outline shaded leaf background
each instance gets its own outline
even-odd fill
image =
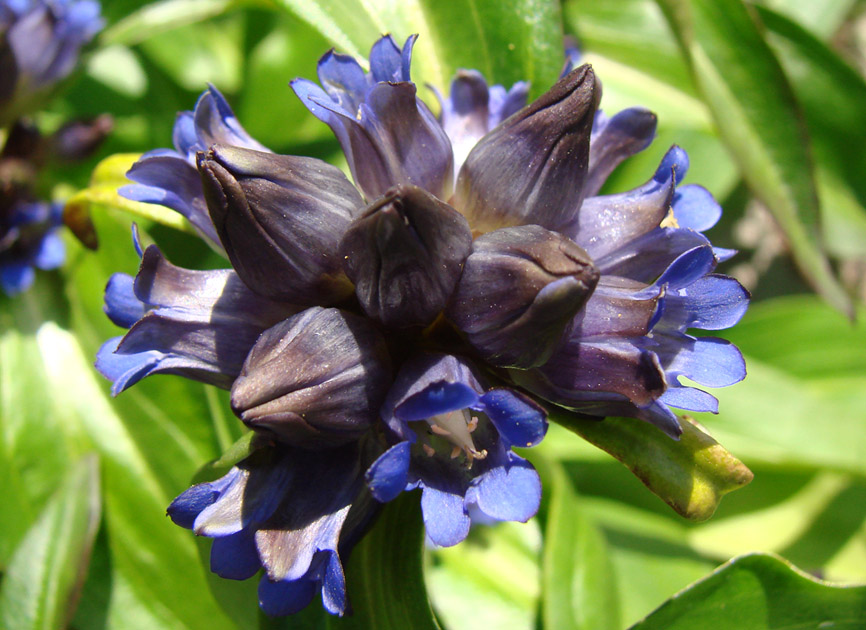
[[[68,117],[113,112],[117,129],[98,157],[167,146],[176,110],[189,109],[207,81],[224,91],[247,129],[274,150],[342,161],[331,134],[298,103],[286,85],[294,76],[314,77],[316,59],[331,46],[363,57],[379,33],[420,34],[412,78],[444,89],[456,68],[475,67],[503,85],[528,78],[536,95],[559,76],[563,33],[573,35],[604,84],[604,110],[646,105],[659,115],[658,137],[649,149],[617,169],[606,187],[613,192],[645,182],[670,144],[683,145],[692,160],[687,182],[702,183],[724,204],[725,218],[710,234],[714,244],[742,250],[725,268],[753,289],[754,302],[741,325],[725,333],[746,354],[749,376],[743,383],[717,392],[722,413],[695,419],[755,474],[754,482],[726,496],[706,523],[686,521],[651,493],[626,467],[562,427],[553,426],[542,446],[526,452],[545,478],[542,513],[530,523],[474,528],[465,544],[451,549],[424,548],[414,494],[389,507],[348,564],[356,616],[336,621],[313,607],[294,618],[270,621],[255,609],[255,584],[221,581],[207,571],[208,543],[171,524],[163,510],[200,470],[242,435],[224,393],[176,378],[155,377],[114,399],[90,363],[101,342],[119,331],[102,314],[102,289],[111,272],[137,270],[129,223],[111,195],[83,197],[101,240],[95,255],[69,240],[70,260],[58,274],[41,274],[33,291],[15,301],[0,296],[0,482],[4,517],[0,519],[0,616],[10,628],[60,627],[69,612],[72,628],[385,628],[403,628],[411,615],[424,628],[694,628],[712,618],[714,628],[782,628],[797,623],[866,624],[864,589],[817,583],[772,556],[746,556],[717,571],[730,558],[753,552],[774,552],[813,576],[851,585],[866,581],[866,323],[851,323],[839,310],[862,310],[866,271],[866,185],[863,178],[866,135],[863,2],[847,0],[741,2],[737,0],[571,0],[561,3],[538,0],[316,0],[167,0],[150,4],[121,0],[103,6],[109,25],[85,58],[84,69],[39,119],[49,129]],[[135,219],[176,264],[201,268],[222,264],[206,246],[153,216]],[[43,193],[67,197],[91,184],[110,192],[118,174],[99,170],[89,182],[94,163],[47,174]],[[718,616],[723,603],[745,599],[740,618]],[[641,424],[639,439],[679,452]],[[785,618],[767,614],[786,601]],[[711,470],[707,487],[725,486]]]

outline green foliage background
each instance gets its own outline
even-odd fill
[[[69,237],[69,260],[60,273],[41,274],[33,291],[13,301],[0,296],[0,628],[150,629],[357,628],[649,629],[866,627],[866,540],[866,327],[861,316],[866,274],[866,4],[856,0],[604,0],[315,0],[166,0],[151,4],[119,0],[103,3],[108,26],[85,56],[83,69],[39,118],[47,129],[69,118],[112,112],[117,127],[100,157],[168,146],[176,111],[190,109],[207,81],[225,92],[246,129],[274,151],[343,160],[327,128],[306,112],[286,85],[293,76],[314,77],[316,60],[330,46],[363,57],[380,33],[419,34],[412,79],[444,89],[456,68],[477,68],[498,84],[529,79],[537,96],[559,76],[564,33],[574,36],[605,87],[602,107],[610,113],[635,104],[651,108],[660,118],[655,144],[615,172],[606,190],[622,191],[646,180],[670,144],[681,144],[692,158],[688,181],[703,184],[724,204],[725,217],[709,234],[715,244],[742,250],[724,270],[752,286],[754,301],[742,324],[725,333],[745,354],[749,373],[745,382],[719,392],[721,414],[695,418],[727,451],[693,429],[691,442],[673,443],[650,426],[621,418],[589,427],[563,416],[540,447],[525,452],[544,477],[543,509],[533,522],[474,528],[467,542],[447,550],[425,549],[416,495],[392,503],[348,563],[353,617],[331,619],[315,605],[296,617],[271,621],[256,610],[255,580],[237,584],[213,577],[207,569],[208,544],[170,523],[164,509],[206,463],[217,458],[243,433],[222,392],[173,377],[153,377],[113,400],[91,362],[101,342],[119,332],[102,314],[102,291],[110,273],[138,268],[128,231],[132,218],[113,193],[132,157],[60,171],[45,177],[45,196],[74,197],[94,218],[101,246],[89,253]],[[152,212],[135,218],[176,264],[199,268],[220,266],[220,260],[196,239],[169,226]],[[730,451],[754,473],[754,482],[717,501],[748,478]]]

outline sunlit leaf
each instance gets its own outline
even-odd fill
[[[42,512],[15,552],[4,575],[0,595],[0,625],[7,630],[48,629],[64,627],[71,620],[86,572],[90,554],[100,517],[99,472],[97,458],[88,456],[70,470],[68,477]]]
[[[621,627],[619,616],[619,602],[614,571],[605,538],[591,517],[587,515],[570,480],[560,464],[550,462],[541,468],[548,497],[541,519],[545,522],[542,578],[543,594],[541,613],[544,627],[566,630],[615,630]]]
[[[849,66],[830,48],[807,30],[805,25],[798,24],[779,14],[758,6],[758,14],[769,31],[769,41],[777,52],[805,113],[819,168],[819,189],[826,247],[833,253],[862,256],[866,250],[863,235],[866,218],[866,184],[862,175],[866,167],[866,156],[857,148],[866,144],[866,84],[860,72]]]
[[[473,528],[465,541],[453,547],[430,550],[425,575],[435,612],[447,630],[474,630],[480,627],[513,630],[532,630],[535,626],[540,597],[541,573],[540,569],[541,533],[535,520],[528,523],[508,522],[479,525]]]
[[[684,517],[697,522],[711,517],[723,495],[750,483],[752,474],[747,467],[695,424],[686,418],[681,422],[683,433],[679,440],[673,440],[648,423],[630,418],[607,418],[601,421],[581,417],[557,410],[550,415],[554,420],[610,454],[624,464],[653,492]]]
[[[861,320],[855,325],[814,297],[799,296],[770,300],[753,305],[742,322],[728,332],[728,336],[745,354],[749,375],[741,384],[713,391],[720,401],[719,415],[695,414],[728,446],[743,456],[774,463],[801,466],[819,466],[862,474],[866,471],[866,376],[866,359],[862,350],[866,341],[866,327]]]
[[[105,44],[117,44],[132,45],[146,40],[160,33],[174,29],[183,25],[202,21],[216,16],[239,4],[236,0],[164,0],[143,5],[140,9],[114,24],[100,35],[100,40]]]
[[[806,575],[778,557],[755,554],[734,559],[710,575],[675,596],[641,622],[633,626],[631,630],[691,630],[695,628],[710,627],[720,630],[735,629],[793,630],[803,628],[830,628],[846,630],[861,628],[866,614],[866,586],[848,587],[835,586]]]

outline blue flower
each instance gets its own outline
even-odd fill
[[[265,569],[259,583],[259,601],[263,610],[270,615],[286,615],[301,611],[319,591],[325,609],[332,614],[341,615],[347,610],[346,585],[341,559],[345,560],[353,545],[378,509],[363,485],[364,449],[356,442],[339,448],[320,451],[310,451],[282,445],[260,447],[218,480],[195,485],[175,499],[167,510],[174,523],[215,540],[211,549],[211,571],[227,579],[245,580]]]
[[[35,268],[46,270],[56,269],[62,265],[65,259],[65,246],[58,232],[62,221],[62,204],[34,201],[18,201],[8,208],[0,208],[0,285],[6,294],[12,296],[27,290],[35,280]]]
[[[396,444],[377,459],[367,472],[367,480],[374,497],[383,502],[390,501],[402,491],[422,488],[421,506],[427,534],[439,546],[452,546],[463,540],[469,531],[471,510],[474,506],[490,519],[526,521],[538,511],[541,494],[540,478],[531,465],[512,451],[511,446],[529,447],[538,445],[547,431],[546,412],[528,398],[508,388],[483,389],[470,362],[451,355],[418,355],[405,363],[391,388],[382,411],[383,420]]]
[[[598,195],[607,177],[623,160],[647,147],[655,134],[656,117],[637,107],[609,117],[598,110],[600,87],[590,66],[570,67],[546,94],[526,105],[527,85],[490,86],[478,72],[462,70],[441,102],[439,120],[419,98],[409,73],[414,37],[401,48],[387,35],[372,46],[368,73],[352,58],[329,51],[318,63],[319,84],[297,78],[291,86],[310,111],[332,129],[346,154],[354,185],[332,167],[311,158],[273,155],[243,131],[220,93],[211,87],[175,125],[175,149],[146,153],[128,175],[139,184],[122,190],[129,198],[168,205],[187,217],[230,260],[233,270],[194,272],[169,265],[154,246],[144,253],[138,277],[112,277],[106,292],[106,313],[130,332],[101,349],[97,364],[118,392],[153,372],[174,373],[231,389],[233,411],[266,445],[219,480],[188,489],[168,510],[177,523],[213,539],[212,570],[239,580],[265,569],[259,592],[263,609],[272,614],[295,613],[320,591],[327,611],[340,615],[348,609],[342,565],[378,505],[418,488],[427,534],[438,545],[454,545],[466,537],[472,512],[491,520],[527,521],[538,510],[542,486],[534,467],[511,449],[539,444],[548,424],[538,399],[585,414],[634,416],[655,424],[674,439],[682,432],[673,408],[716,411],[714,397],[678,379],[709,387],[729,385],[745,376],[742,356],[728,341],[689,335],[690,328],[719,329],[734,325],[746,308],[749,296],[736,281],[713,272],[732,252],[714,248],[702,233],[716,223],[722,210],[705,189],[680,183],[689,165],[685,152],[673,146],[646,184],[626,193]]]
[[[13,120],[30,109],[33,102],[55,84],[70,74],[76,65],[80,49],[102,29],[104,22],[100,15],[100,4],[92,0],[0,0],[0,71],[0,125]]]

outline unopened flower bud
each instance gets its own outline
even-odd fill
[[[499,229],[476,239],[447,313],[449,317],[487,361],[497,366],[527,368],[543,365],[568,328],[573,318],[592,293],[599,279],[599,272],[586,252],[568,238],[535,225]]]
[[[466,219],[455,210],[419,187],[405,185],[393,188],[371,206],[347,231],[340,246],[344,269],[356,287],[356,294],[366,314],[390,327],[400,328],[429,325],[446,305],[460,275],[463,263],[471,248],[472,238]]]
[[[217,145],[199,156],[198,165],[211,218],[227,254],[239,276],[253,291],[270,298],[300,304],[334,303],[350,295],[352,288],[342,271],[337,253],[338,242],[353,218],[364,205],[360,195],[339,169],[313,158],[278,155],[236,147]]]
[[[390,382],[390,363],[384,341],[374,327],[359,317],[334,308],[313,307],[291,317],[265,331],[252,349],[232,389],[231,404],[236,414],[250,427],[269,432],[282,442],[298,446],[336,446],[359,438],[376,419]]]
[[[464,213],[475,231],[486,232],[500,227],[528,224],[537,224],[552,230],[560,228],[580,207],[589,159],[590,135],[600,93],[592,68],[586,65],[570,72],[540,98],[507,119],[483,138],[468,155],[458,177],[455,194],[455,206]]]

